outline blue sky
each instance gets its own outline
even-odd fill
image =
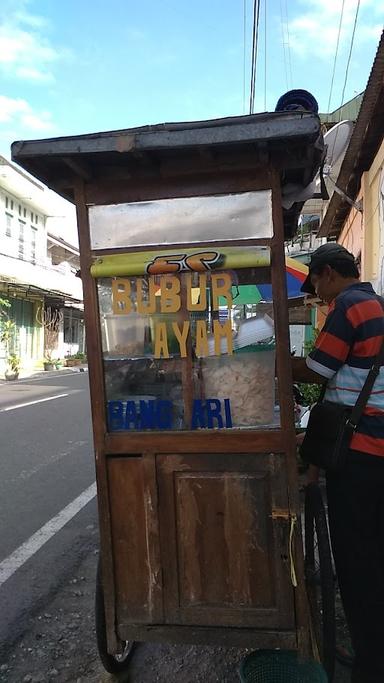
[[[253,0],[0,0],[0,153],[10,156],[9,146],[14,139],[33,139],[123,128],[167,121],[195,120],[248,113]],[[321,111],[327,110],[338,27],[342,0],[261,0],[261,10],[255,111],[274,110],[277,98],[288,89],[296,87],[309,89],[318,99]],[[346,101],[365,88],[383,25],[384,0],[361,0],[355,40],[345,97]],[[345,0],[340,45],[330,110],[339,107],[357,0]],[[266,60],[267,79],[265,84],[265,39],[264,16],[267,5]],[[246,13],[244,47],[244,4]]]

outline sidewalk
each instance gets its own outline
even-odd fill
[[[4,376],[0,376],[0,385],[4,384],[8,384],[10,385],[15,383],[20,382],[26,379],[34,378],[38,379],[43,378],[57,377],[59,376],[81,372],[88,372],[88,364],[82,364],[82,365],[71,367],[63,367],[57,370],[45,371],[41,369],[36,369],[20,370],[19,376],[17,380],[7,381]]]

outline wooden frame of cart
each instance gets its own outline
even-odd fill
[[[305,656],[313,653],[304,571],[292,396],[285,269],[284,239],[294,233],[300,204],[282,211],[283,188],[308,184],[320,165],[323,152],[319,118],[312,113],[286,112],[187,124],[173,124],[74,137],[13,143],[13,158],[77,206],[98,493],[101,546],[101,574],[99,579],[106,657],[125,662],[121,650],[132,640],[212,643],[253,647],[296,649]],[[274,294],[268,302],[259,294],[266,283]]]

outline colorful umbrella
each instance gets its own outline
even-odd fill
[[[257,285],[239,285],[232,287],[233,304],[236,306],[250,304],[256,304],[262,301],[268,302],[273,300],[271,284],[259,284]],[[286,257],[286,278],[288,298],[293,298],[302,297],[301,287],[307,276],[309,267],[294,258]],[[225,306],[227,301],[223,298],[220,298],[220,305]]]
[[[302,297],[301,287],[307,277],[308,271],[308,266],[307,266],[296,259],[289,257],[285,257],[286,269],[286,274],[287,292],[288,298]],[[273,300],[271,284],[258,284],[257,287],[263,301],[271,301]]]

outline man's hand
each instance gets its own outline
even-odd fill
[[[306,485],[314,483],[318,483],[320,472],[320,468],[314,465],[310,464],[306,473]],[[302,444],[305,436],[305,431],[296,435],[296,442],[299,447]]]

